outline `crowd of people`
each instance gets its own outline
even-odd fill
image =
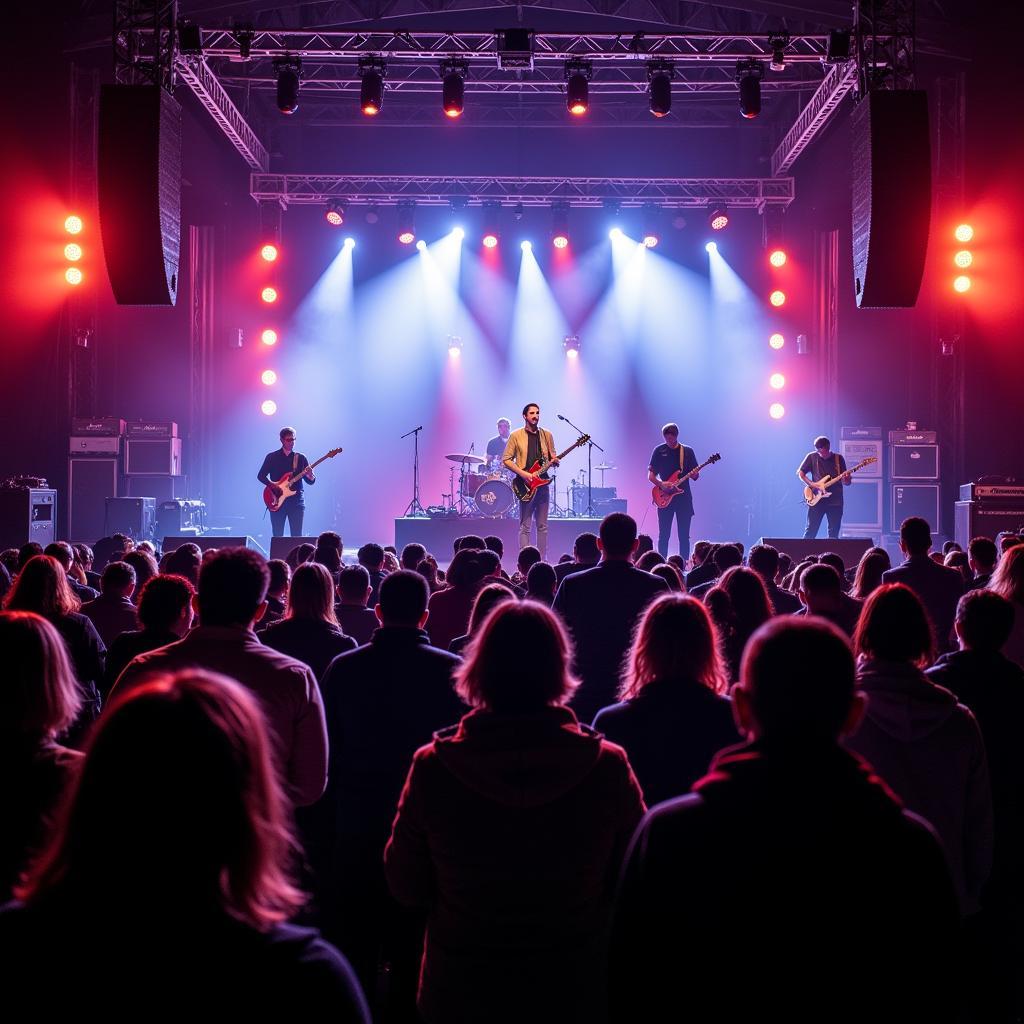
[[[877,547],[849,566],[834,552],[796,560],[768,545],[697,542],[691,559],[662,558],[629,515],[613,513],[553,565],[528,546],[507,566],[499,537],[460,536],[450,554],[363,544],[351,565],[337,532],[270,562],[247,548],[159,550],[117,534],[90,547],[63,543],[0,551],[0,638],[8,682],[1,695],[0,953],[10,992],[35,1000],[44,986],[68,1007],[125,1010],[157,997],[170,1013],[205,1005],[262,1012],[330,1006],[340,1021],[423,1022],[889,1019],[1015,1022],[1024,1010],[1024,754],[1015,732],[1024,715],[1024,538],[1011,535],[933,551],[930,524],[914,517],[901,524],[901,565]]]

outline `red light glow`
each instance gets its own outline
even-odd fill
[[[267,346],[275,346],[278,340],[278,334],[274,329],[269,328],[262,330],[261,337],[262,343]]]
[[[83,221],[78,215],[69,215],[64,222],[64,229],[70,234],[79,234],[83,229]]]
[[[409,245],[414,241],[415,237],[414,232],[406,230],[399,234],[398,238],[399,242],[405,245]]]
[[[494,234],[485,234],[482,240],[483,247],[490,249],[494,249],[498,244],[498,237]]]
[[[772,266],[778,268],[784,266],[787,261],[787,256],[786,252],[780,249],[776,249],[769,254],[769,261]]]
[[[273,262],[277,260],[279,253],[277,246],[272,244],[266,244],[262,246],[260,253],[262,259],[267,262]]]
[[[274,288],[269,286],[262,289],[261,294],[262,301],[269,304],[277,301],[278,295],[277,290]]]
[[[786,303],[786,296],[784,292],[780,290],[775,290],[769,295],[769,300],[772,305],[776,307],[780,307]]]

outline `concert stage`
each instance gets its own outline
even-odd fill
[[[395,545],[400,553],[405,544],[413,542],[421,543],[442,563],[451,559],[455,538],[472,534],[484,537],[491,535],[501,537],[505,547],[505,562],[514,561],[518,547],[519,519],[497,518],[434,518],[404,517],[395,519]],[[573,543],[579,534],[587,532],[598,533],[602,518],[571,517],[548,519],[548,560],[554,564],[563,553],[572,553]]]

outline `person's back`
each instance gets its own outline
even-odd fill
[[[951,1020],[956,1012],[951,983],[958,922],[953,892],[941,851],[927,824],[906,813],[869,768],[837,745],[836,734],[854,726],[863,705],[854,693],[853,657],[838,630],[815,619],[775,619],[756,633],[745,655],[741,685],[734,691],[738,720],[749,742],[720,755],[692,794],[653,807],[633,838],[617,896],[610,963],[613,1020],[782,1021]],[[834,667],[825,679],[813,667],[823,660]]]
[[[108,649],[121,633],[135,630],[138,625],[136,608],[131,599],[136,583],[136,573],[133,567],[122,561],[110,562],[105,568],[101,580],[101,592],[98,597],[82,606],[81,613],[92,621],[105,645]]]

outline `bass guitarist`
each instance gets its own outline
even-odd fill
[[[510,433],[504,450],[503,465],[527,483],[539,476],[527,470],[538,462],[543,462],[545,468],[560,465],[552,433],[539,426],[540,408],[536,403],[529,403],[522,410],[524,426]],[[530,544],[531,530],[531,519],[536,522],[536,544],[542,560],[546,560],[549,503],[548,487],[542,486],[535,490],[529,501],[520,501],[520,520],[519,543],[520,550]]]
[[[843,486],[850,485],[851,480],[844,457],[840,454],[831,452],[830,439],[820,435],[813,442],[814,450],[807,454],[797,470],[797,477],[813,490],[829,490],[829,496],[822,498],[807,510],[807,521],[803,539],[816,539],[823,518],[827,516],[829,539],[839,538],[844,503],[843,498]],[[842,477],[842,486],[837,482],[826,488],[816,483],[828,477]]]
[[[296,473],[305,468],[306,472],[293,484],[295,493],[286,499],[278,510],[270,512],[273,537],[284,536],[286,519],[292,536],[302,536],[304,512],[303,486],[305,482],[314,484],[316,479],[306,456],[294,450],[296,435],[294,428],[284,427],[280,432],[281,448],[267,454],[258,474],[258,479],[277,493],[281,491],[275,482],[288,475]]]
[[[666,423],[662,431],[664,443],[654,449],[649,463],[648,481],[667,493],[677,489],[664,482],[681,470],[684,477],[699,467],[693,448],[679,443],[679,427],[675,422]],[[699,479],[699,473],[694,473],[691,478],[685,480],[667,507],[658,509],[659,536],[657,548],[663,558],[667,558],[673,519],[676,521],[679,553],[686,560],[690,553],[690,525],[694,512],[690,481]]]

